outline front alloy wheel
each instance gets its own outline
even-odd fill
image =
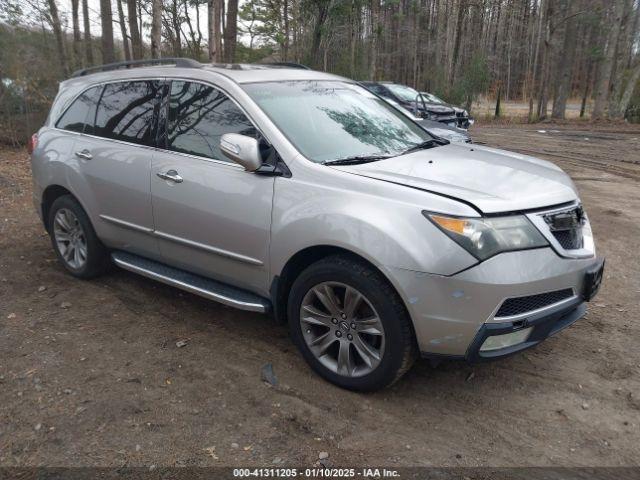
[[[345,377],[359,377],[370,373],[377,368],[384,354],[385,344],[385,335],[383,326],[379,316],[369,300],[357,289],[339,282],[323,282],[312,287],[303,298],[299,316],[303,337],[310,350],[320,363],[333,372]]]
[[[325,379],[344,388],[360,391],[373,391],[393,384],[409,369],[418,351],[409,315],[400,297],[388,280],[372,265],[361,259],[349,254],[337,254],[323,258],[310,265],[297,276],[290,287],[287,302],[287,316],[293,339],[305,359],[314,370]]]

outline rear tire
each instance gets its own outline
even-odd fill
[[[334,255],[316,262],[303,271],[293,283],[289,297],[287,309],[291,335],[306,361],[323,378],[343,388],[359,391],[373,391],[389,386],[401,378],[412,365],[417,355],[417,348],[410,318],[400,297],[384,276],[365,262],[346,255]]]
[[[79,278],[87,279],[96,277],[106,272],[111,264],[108,250],[98,238],[87,214],[75,198],[70,195],[65,195],[56,199],[49,210],[48,223],[48,228],[54,250],[59,261],[68,272]]]

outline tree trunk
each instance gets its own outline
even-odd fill
[[[282,60],[287,61],[289,57],[289,52],[288,54],[289,48],[290,36],[289,13],[289,0],[284,0],[283,7],[283,14],[284,34],[283,53]]]
[[[622,119],[625,112],[618,109],[622,94],[626,70],[628,66],[627,62],[629,58],[626,51],[631,48],[633,44],[633,36],[628,35],[633,10],[634,0],[625,0],[623,15],[620,26],[620,30],[612,72],[609,101],[609,117],[615,119]]]
[[[170,17],[172,30],[173,30],[173,52],[174,56],[178,57],[182,57],[182,45],[181,40],[182,36],[181,25],[181,20],[179,15],[180,11],[180,7],[177,0],[173,0],[171,3]]]
[[[543,45],[542,61],[541,66],[541,78],[539,88],[539,96],[537,114],[539,120],[544,120],[547,116],[549,95],[548,97],[550,73],[550,66],[552,58],[552,33],[551,24],[554,18],[554,6],[550,0],[547,4],[546,15],[545,37]]]
[[[237,35],[238,0],[228,0],[226,16],[226,22],[224,32],[224,47],[225,61],[232,64],[235,60],[235,56],[237,37]]]
[[[84,36],[84,45],[85,51],[86,65],[93,66],[93,55],[92,42],[90,30],[90,24],[88,6],[88,0],[82,0],[83,14]]]
[[[55,0],[48,0],[49,12],[52,28],[54,32],[59,58],[63,73],[67,76],[69,75],[69,67],[65,45],[64,34],[62,30],[57,7]]]
[[[200,41],[197,34],[197,28],[194,28],[194,22],[192,22],[191,17],[189,11],[190,6],[188,0],[183,0],[183,3],[185,11],[185,15],[184,19],[186,23],[189,30],[189,38],[187,38],[187,45],[191,55],[197,59],[199,59],[200,53]],[[199,12],[198,3],[196,2],[194,6],[196,13],[196,17],[195,24],[198,25],[199,21]]]
[[[329,0],[317,0],[315,4],[317,11],[313,26],[312,34],[311,57],[312,62],[315,67],[321,67],[324,63],[324,58],[320,51],[322,39],[322,27],[327,18],[329,6]]]
[[[380,0],[371,0],[371,43],[370,47],[371,51],[370,53],[371,57],[369,72],[370,80],[374,81],[377,79],[378,59],[379,26],[380,8]]]
[[[131,38],[132,55],[133,59],[143,59],[143,52],[142,41],[139,29],[137,17],[137,9],[136,0],[127,0],[128,19],[130,28]]]
[[[221,2],[224,0],[208,0],[208,40],[209,60],[213,62],[223,62],[222,53],[222,46],[221,23],[222,11]]]
[[[576,38],[576,23],[575,18],[568,18],[564,35],[562,57],[558,63],[558,80],[556,87],[552,112],[552,118],[559,119],[564,119],[565,115],[567,99],[570,93],[572,76],[572,62],[575,55],[577,39]],[[570,11],[566,12],[570,15]]]
[[[207,28],[208,46],[208,55],[209,61],[213,62],[217,62],[216,54],[215,35],[215,2],[218,0],[208,0],[207,5],[207,18],[208,24]]]
[[[542,39],[542,33],[543,17],[546,10],[545,7],[545,0],[541,0],[541,2],[538,11],[538,22],[536,43],[534,57],[532,67],[530,72],[529,99],[529,121],[530,123],[534,121],[534,100],[536,92],[536,76],[538,67],[540,46]]]
[[[123,45],[125,60],[131,60],[131,54],[128,37],[126,25],[122,4],[122,0],[117,0],[117,7],[119,18],[119,22],[121,30],[123,41]]]
[[[73,36],[73,42],[74,62],[76,66],[81,66],[84,62],[82,56],[82,38],[80,30],[79,21],[79,0],[72,0],[72,14]]]
[[[152,7],[151,43],[151,54],[152,58],[161,58],[161,43],[162,21],[162,0],[153,0]]]
[[[453,84],[455,79],[456,65],[458,61],[459,52],[464,16],[466,8],[466,0],[460,0],[458,8],[458,12],[456,25],[455,38],[453,49],[452,59],[450,68],[449,79],[451,85]]]
[[[616,0],[613,4],[612,24],[610,28],[603,60],[602,60],[597,82],[595,88],[595,99],[594,108],[592,116],[593,119],[602,119],[605,115],[605,110],[609,97],[609,91],[611,82],[612,70],[615,57],[617,43],[623,18],[624,0]]]
[[[589,94],[589,88],[591,83],[592,73],[591,73],[593,69],[591,63],[590,61],[587,65],[586,74],[583,93],[580,110],[579,117],[582,118],[585,116],[586,110],[586,105]]]
[[[196,27],[197,35],[196,60],[200,60],[201,53],[202,39],[203,38],[200,21],[200,5],[199,1],[195,3],[196,17]]]
[[[618,119],[622,119],[624,118],[632,96],[635,89],[637,85],[640,80],[640,57],[639,57],[630,75],[625,88],[619,101],[615,109],[617,116],[612,118]]]
[[[100,12],[102,32],[101,40],[102,50],[102,62],[105,64],[115,62],[114,38],[113,33],[113,22],[112,9],[110,0],[100,0]]]

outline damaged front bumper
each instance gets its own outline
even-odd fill
[[[602,278],[603,260],[595,258],[579,259],[562,259],[550,247],[531,250],[503,253],[453,276],[436,275],[398,269],[390,269],[411,315],[420,351],[424,357],[465,359],[472,362],[503,357],[535,345],[573,323],[583,316],[586,310],[585,302],[594,296]],[[538,308],[532,304],[531,310],[503,316],[500,308],[508,299],[535,298],[555,292],[568,292],[563,298]],[[488,342],[488,338],[507,335]],[[514,345],[508,343],[513,340],[519,340]]]

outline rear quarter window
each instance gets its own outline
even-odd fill
[[[64,130],[82,133],[91,133],[93,126],[93,122],[95,115],[95,108],[103,86],[99,86],[88,89],[77,98],[73,102],[65,111],[56,123],[56,127]]]

